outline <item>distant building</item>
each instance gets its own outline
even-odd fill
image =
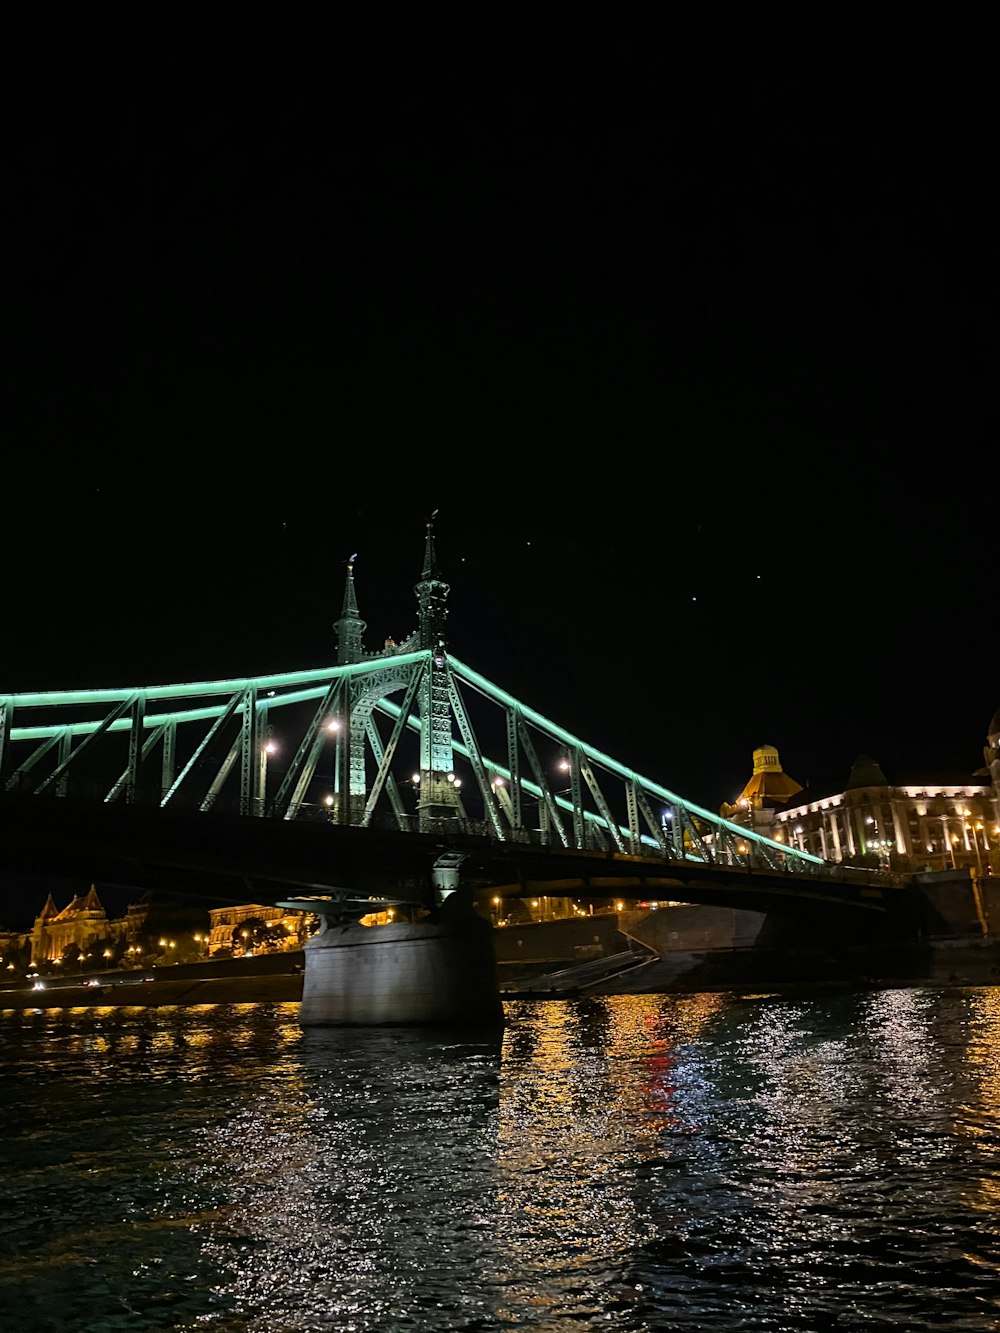
[[[15,965],[13,959],[26,944],[28,937],[25,933],[10,930],[0,927],[0,963],[4,963],[8,970],[14,970]]]
[[[29,934],[32,962],[36,964],[62,958],[67,946],[76,945],[82,955],[87,953],[91,945],[100,940],[126,945],[134,943],[148,916],[148,903],[129,904],[124,917],[110,921],[94,886],[85,894],[75,896],[62,911],[57,908],[50,893]]]
[[[855,759],[844,792],[789,806],[788,801],[804,789],[782,772],[777,752],[772,746],[754,750],[754,773],[734,806],[723,805],[722,814],[777,841],[831,861],[877,866],[903,873],[968,869],[981,876],[1000,871],[1000,709],[991,721],[984,753],[986,765],[961,784],[890,784],[875,759],[863,755]],[[975,782],[975,778],[992,778],[992,782]]]
[[[247,922],[261,922],[270,929],[267,949],[276,950],[299,950],[315,928],[315,917],[300,911],[290,912],[272,905],[252,904],[242,904],[209,910],[210,928],[208,938],[208,952],[210,956],[224,950],[239,954],[255,950],[252,944],[248,946]]]
[[[753,751],[753,774],[738,798],[736,807],[727,807],[732,813],[737,810],[752,811],[772,810],[779,804],[783,805],[794,795],[803,790],[802,786],[783,771],[777,749],[772,746],[761,746]]]

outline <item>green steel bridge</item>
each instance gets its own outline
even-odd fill
[[[368,652],[349,561],[334,665],[240,679],[0,695],[0,842],[8,867],[53,859],[96,866],[159,865],[161,872],[235,878],[273,896],[407,893],[431,878],[499,886],[509,893],[593,896],[622,894],[754,907],[835,905],[885,913],[907,881],[875,869],[837,865],[714,814],[603,753],[520,701],[449,652],[444,631],[448,586],[438,575],[432,523],[427,524],[416,629],[406,641]]]

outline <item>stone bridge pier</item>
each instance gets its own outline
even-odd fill
[[[475,909],[471,891],[460,886],[458,858],[443,858],[433,867],[434,907],[421,919],[368,927],[358,921],[360,899],[286,903],[319,914],[323,928],[304,945],[305,965],[299,1023],[303,1026],[419,1026],[448,1028],[503,1029],[504,1015],[496,969],[491,926]]]

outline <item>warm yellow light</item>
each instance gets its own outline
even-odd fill
[[[498,896],[494,896],[492,900],[494,906],[500,906],[502,899]]]
[[[620,912],[624,909],[624,905],[622,901],[617,901],[615,905],[616,911]]]

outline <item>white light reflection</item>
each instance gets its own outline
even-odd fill
[[[201,1150],[230,1165],[230,1206],[208,1232],[202,1253],[219,1272],[218,1297],[255,1332],[420,1326],[420,1312],[454,1308],[470,1326],[491,1327],[492,1309],[481,1271],[481,1251],[492,1252],[497,1210],[496,1153],[501,1036],[463,1045],[418,1030],[332,1029],[306,1032],[285,1089],[265,1086],[253,1101],[242,1095],[239,1113]]]

